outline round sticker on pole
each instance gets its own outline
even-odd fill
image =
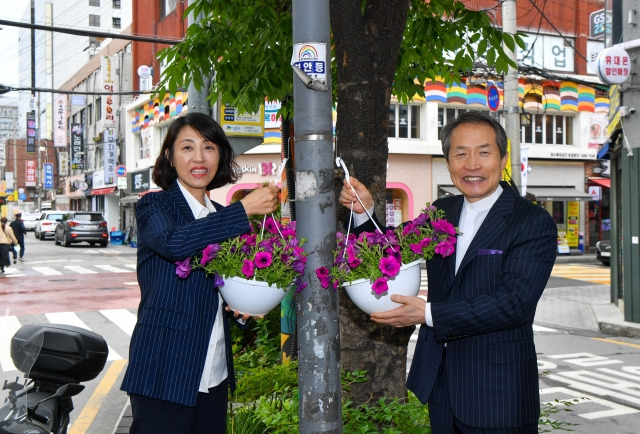
[[[487,104],[489,109],[494,112],[498,110],[500,103],[500,99],[499,90],[496,85],[490,85],[487,89]]]

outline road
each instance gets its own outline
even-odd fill
[[[110,356],[99,378],[86,383],[86,389],[75,398],[70,433],[111,434],[128,398],[119,388],[128,356],[128,343],[134,323],[139,294],[135,273],[135,249],[119,246],[111,246],[104,249],[85,246],[55,247],[52,241],[40,241],[28,236],[25,261],[8,268],[6,277],[0,277],[0,307],[13,307],[28,312],[30,316],[20,318],[19,322],[51,322],[72,324],[87,328],[103,335],[109,344]],[[548,324],[535,324],[535,330],[541,378],[541,398],[543,402],[570,401],[572,406],[557,405],[562,411],[551,416],[557,420],[577,424],[572,429],[576,432],[591,434],[606,432],[617,433],[636,433],[640,409],[640,340],[610,336],[577,327],[555,327]],[[607,291],[609,269],[595,262],[586,264],[557,264],[546,291],[574,286],[600,284]],[[20,373],[12,368],[5,352],[0,351],[1,379],[14,379]],[[0,348],[8,348],[8,337],[0,333]],[[415,345],[413,339],[409,346],[410,356]]]

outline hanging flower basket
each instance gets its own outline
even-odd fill
[[[265,315],[271,310],[280,304],[289,290],[280,288],[275,285],[270,285],[265,281],[250,280],[238,277],[224,278],[224,285],[220,286],[219,290],[223,298],[232,311],[238,311],[243,314],[249,314],[252,316],[261,316]]]
[[[372,288],[373,282],[368,279],[359,279],[350,283],[343,283],[342,285],[349,297],[357,307],[367,314],[371,314],[375,312],[382,312],[394,309],[402,305],[391,301],[391,295],[396,294],[408,296],[416,296],[419,292],[421,281],[421,269],[420,264],[425,262],[422,258],[413,262],[401,266],[398,274],[387,281],[388,291],[378,294]]]

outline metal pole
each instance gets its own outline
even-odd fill
[[[332,137],[331,98],[329,0],[292,0],[294,59],[301,59],[302,47],[306,47],[308,54],[318,53],[318,61],[324,62],[323,77],[328,90],[313,90],[305,85],[297,74],[293,75],[295,158],[295,206],[298,236],[307,239],[305,250],[313,253],[308,256],[305,280],[309,286],[297,296],[297,304],[299,355],[298,379],[299,389],[299,433],[338,433],[342,431],[338,301],[337,292],[323,289],[315,275],[315,269],[321,266],[330,266],[333,260],[336,222]]]
[[[211,77],[203,77],[204,84],[202,89],[198,91],[192,81],[188,86],[188,95],[187,93],[189,110],[190,111],[206,114],[216,119],[215,115],[212,111],[212,106],[208,100],[208,93],[211,82]],[[202,19],[202,15],[194,16],[193,12],[190,12],[188,18],[188,22],[189,26],[196,24]],[[189,0],[189,6],[196,1],[194,0]]]
[[[511,150],[510,154],[511,162],[511,173],[512,179],[519,192],[522,192],[521,171],[520,140],[520,114],[518,88],[518,69],[517,68],[509,68],[504,80],[504,98],[505,120],[505,130],[511,144]],[[503,31],[511,34],[515,34],[517,30],[516,21],[516,0],[505,0],[502,7],[503,17]],[[515,52],[511,52],[505,45],[505,50],[513,61],[517,63],[517,57]]]

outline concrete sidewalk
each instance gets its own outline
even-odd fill
[[[610,285],[587,285],[582,281],[577,281],[578,285],[562,287],[552,287],[545,290],[537,308],[535,319],[536,324],[552,327],[565,327],[582,329],[605,333],[610,335],[640,338],[640,324],[624,321],[622,301],[618,307],[610,301]],[[591,263],[599,266],[594,254],[578,254],[573,251],[571,255],[559,255],[555,263]],[[127,404],[122,413],[114,434],[128,434],[132,418],[130,406]]]

